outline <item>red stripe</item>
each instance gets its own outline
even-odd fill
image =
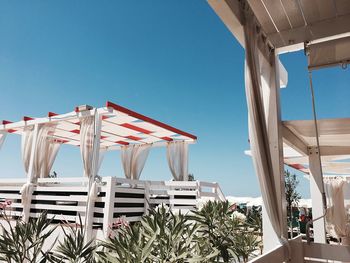
[[[125,124],[121,124],[119,125],[133,130],[147,134],[149,134],[153,132],[146,129],[144,129],[140,127],[138,127],[128,123],[123,123]]]
[[[48,112],[48,117],[58,116],[57,115],[59,114],[52,112]]]
[[[9,133],[13,133],[17,131],[18,130],[12,129],[8,129],[7,132]]]
[[[2,123],[4,125],[8,124],[13,123],[13,122],[5,120],[3,120]]]
[[[69,142],[68,140],[55,139],[57,140],[55,141],[63,144]]]
[[[136,112],[108,101],[107,100],[106,107],[112,108],[118,111],[120,111],[133,117],[151,123],[155,125],[171,131],[175,133],[180,134],[187,137],[197,140],[197,138],[196,136],[178,129],[161,122],[158,121]]]
[[[80,134],[80,130],[76,129],[75,130],[71,130],[70,132],[78,134]]]
[[[102,118],[102,120],[108,119],[110,117],[108,116],[103,115]]]
[[[108,137],[106,136],[100,136],[100,139],[106,139]]]
[[[298,170],[304,169],[305,167],[303,165],[299,164],[290,164],[288,165]]]
[[[137,141],[141,140],[142,138],[134,136],[130,136],[132,135],[124,137],[126,138]]]
[[[129,145],[129,143],[124,141],[118,141],[114,142],[122,145]]]
[[[169,137],[161,137],[161,139],[168,141],[173,141],[173,139]]]
[[[25,121],[33,120],[35,119],[27,116],[24,116],[23,119]]]

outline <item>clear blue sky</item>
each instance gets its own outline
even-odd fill
[[[259,189],[250,158],[244,155],[244,150],[248,149],[247,116],[243,77],[244,51],[206,2],[197,0],[189,1],[81,1],[64,0],[60,1],[0,1],[0,119],[18,120],[24,115],[39,117],[50,111],[64,113],[72,110],[74,106],[81,104],[102,106],[107,99],[197,135],[199,139],[196,145],[191,146],[190,170],[198,180],[218,181],[227,195],[260,196]],[[283,119],[300,119],[311,118],[311,106],[306,67],[306,59],[303,52],[284,55],[281,58],[289,73],[288,89],[282,90]],[[332,69],[319,71],[315,75],[315,82],[319,117],[349,117],[350,79],[349,70]],[[0,153],[1,177],[24,177],[20,154],[20,137],[11,135]],[[82,168],[78,149],[63,146],[54,167],[60,176],[82,176]],[[170,179],[170,173],[167,166],[164,149],[153,149],[142,175],[143,179]],[[100,173],[104,175],[123,176],[118,151],[107,155]],[[308,182],[301,177],[301,192],[308,197]]]

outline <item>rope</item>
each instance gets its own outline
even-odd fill
[[[319,134],[317,120],[314,91],[312,77],[312,73],[313,72],[309,71],[309,77],[310,87],[312,102],[313,117],[315,130],[316,143],[318,151],[318,155],[320,167],[320,174],[322,178],[322,189],[321,189],[323,207],[324,209],[324,214],[321,216],[315,219],[309,221],[306,226],[306,234],[308,245],[311,241],[310,237],[309,230],[311,223],[312,223],[320,219],[325,217],[327,213],[327,203],[325,189],[323,179],[323,173],[321,156],[319,138]]]

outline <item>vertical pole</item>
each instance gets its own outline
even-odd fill
[[[150,183],[149,181],[145,181],[145,185],[143,186],[145,186],[144,199],[144,206],[145,212],[144,210],[144,215],[148,215],[149,211],[150,194]]]
[[[313,220],[324,215],[322,192],[321,192],[323,181],[320,163],[319,152],[317,147],[308,147],[309,155],[309,166],[310,174],[310,190],[312,202],[312,214]],[[314,238],[314,242],[319,243],[326,243],[325,219],[324,217],[313,222]]]
[[[89,196],[93,183],[94,185],[95,179],[96,174],[97,176],[99,160],[100,143],[101,131],[102,117],[97,110],[98,109],[95,109],[94,120],[95,118],[94,125],[94,135],[93,144],[92,173],[89,178],[88,190],[88,194]],[[95,208],[95,204],[94,200],[90,200],[90,198],[88,198],[88,207],[86,217],[86,227],[85,225],[86,233],[86,242],[90,241],[92,237],[93,223],[93,216]]]
[[[263,91],[263,100],[267,125],[269,142],[273,169],[274,181],[278,200],[278,209],[279,217],[282,218],[281,227],[283,236],[287,239],[287,224],[286,215],[287,217],[285,194],[284,169],[283,154],[282,126],[280,105],[279,60],[278,56],[274,55],[273,58],[275,66],[275,73],[273,70],[270,75],[262,73],[263,79],[262,83]],[[263,212],[263,237],[264,251],[268,251],[276,247],[280,242],[279,237],[275,234],[270,220],[265,212]],[[270,85],[266,84],[270,82]]]
[[[31,185],[34,181],[36,175],[34,175],[34,168],[35,154],[37,146],[38,134],[39,130],[39,126],[40,125],[36,124],[34,126],[32,143],[31,152],[28,170],[27,179],[27,184],[26,182],[28,189],[28,195],[26,196],[27,200],[28,201],[24,203],[23,212],[23,220],[24,222],[28,222],[30,215],[30,209],[31,205],[32,193],[33,190]]]
[[[116,178],[114,177],[106,177],[106,187],[105,185],[106,192],[104,208],[103,225],[103,231],[105,239],[109,238],[110,231],[110,227],[113,222],[114,204],[115,194]]]

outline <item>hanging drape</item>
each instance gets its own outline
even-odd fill
[[[346,179],[341,177],[336,178],[328,178],[324,180],[325,184],[325,188],[327,197],[327,202],[329,205],[326,216],[326,220],[329,226],[328,230],[329,229],[331,233],[339,238],[344,237],[350,237],[350,226],[347,222],[347,214],[345,209],[344,200],[344,194],[343,187],[347,184]]]
[[[27,175],[27,183],[23,185],[20,191],[22,198],[22,203],[23,207],[28,209],[31,203],[32,187],[38,178],[48,177],[53,164],[59,150],[60,144],[51,137],[54,132],[56,125],[52,124],[42,124],[38,126],[37,130],[34,129],[34,126],[29,126],[24,128],[22,135],[21,149],[22,151],[22,159],[24,166],[25,171]],[[29,174],[29,166],[32,158],[33,164],[32,170]],[[24,211],[23,216],[23,220],[27,220],[28,215]],[[34,136],[36,136],[36,140],[34,140]],[[34,152],[32,150],[34,146]],[[33,152],[34,156],[31,156]]]
[[[43,178],[48,177],[60,147],[61,143],[51,137],[55,130],[56,126],[55,124],[45,124],[39,128],[37,143],[35,154],[34,163],[34,170],[35,178]]]
[[[187,143],[183,141],[178,141],[180,142],[169,142],[167,146],[167,156],[168,164],[174,179],[177,181],[187,181],[188,179],[188,145]]]
[[[3,144],[5,140],[7,135],[7,131],[0,131],[0,151],[1,149]]]
[[[262,77],[264,77],[265,84],[272,88],[280,88],[276,86],[276,59],[274,51],[270,52],[271,60],[267,61],[258,47],[258,41],[261,41],[261,37],[257,30],[257,26],[253,18],[246,11],[245,16],[246,16],[244,28],[246,61],[245,62],[245,85],[248,110],[249,124],[249,136],[253,162],[257,176],[259,180],[260,187],[264,204],[264,208],[272,224],[273,230],[280,239],[280,243],[284,243],[286,239],[282,236],[283,234],[282,224],[283,220],[280,216],[278,208],[278,197],[281,193],[276,192],[274,177],[274,172],[267,126],[267,113],[269,109],[265,108],[263,102],[263,92]]]
[[[87,117],[83,117],[80,121],[80,148],[83,164],[84,171],[84,175],[89,178],[92,176],[93,156],[93,151],[94,131],[95,127],[94,126],[94,116],[89,116]]]
[[[22,133],[21,148],[22,160],[26,174],[28,174],[29,166],[31,155],[32,144],[34,133],[34,126],[29,126],[25,127]]]
[[[138,180],[145,165],[151,146],[151,144],[144,144],[140,145],[132,145],[122,146],[121,149],[121,159],[124,172],[126,178],[136,180]]]

